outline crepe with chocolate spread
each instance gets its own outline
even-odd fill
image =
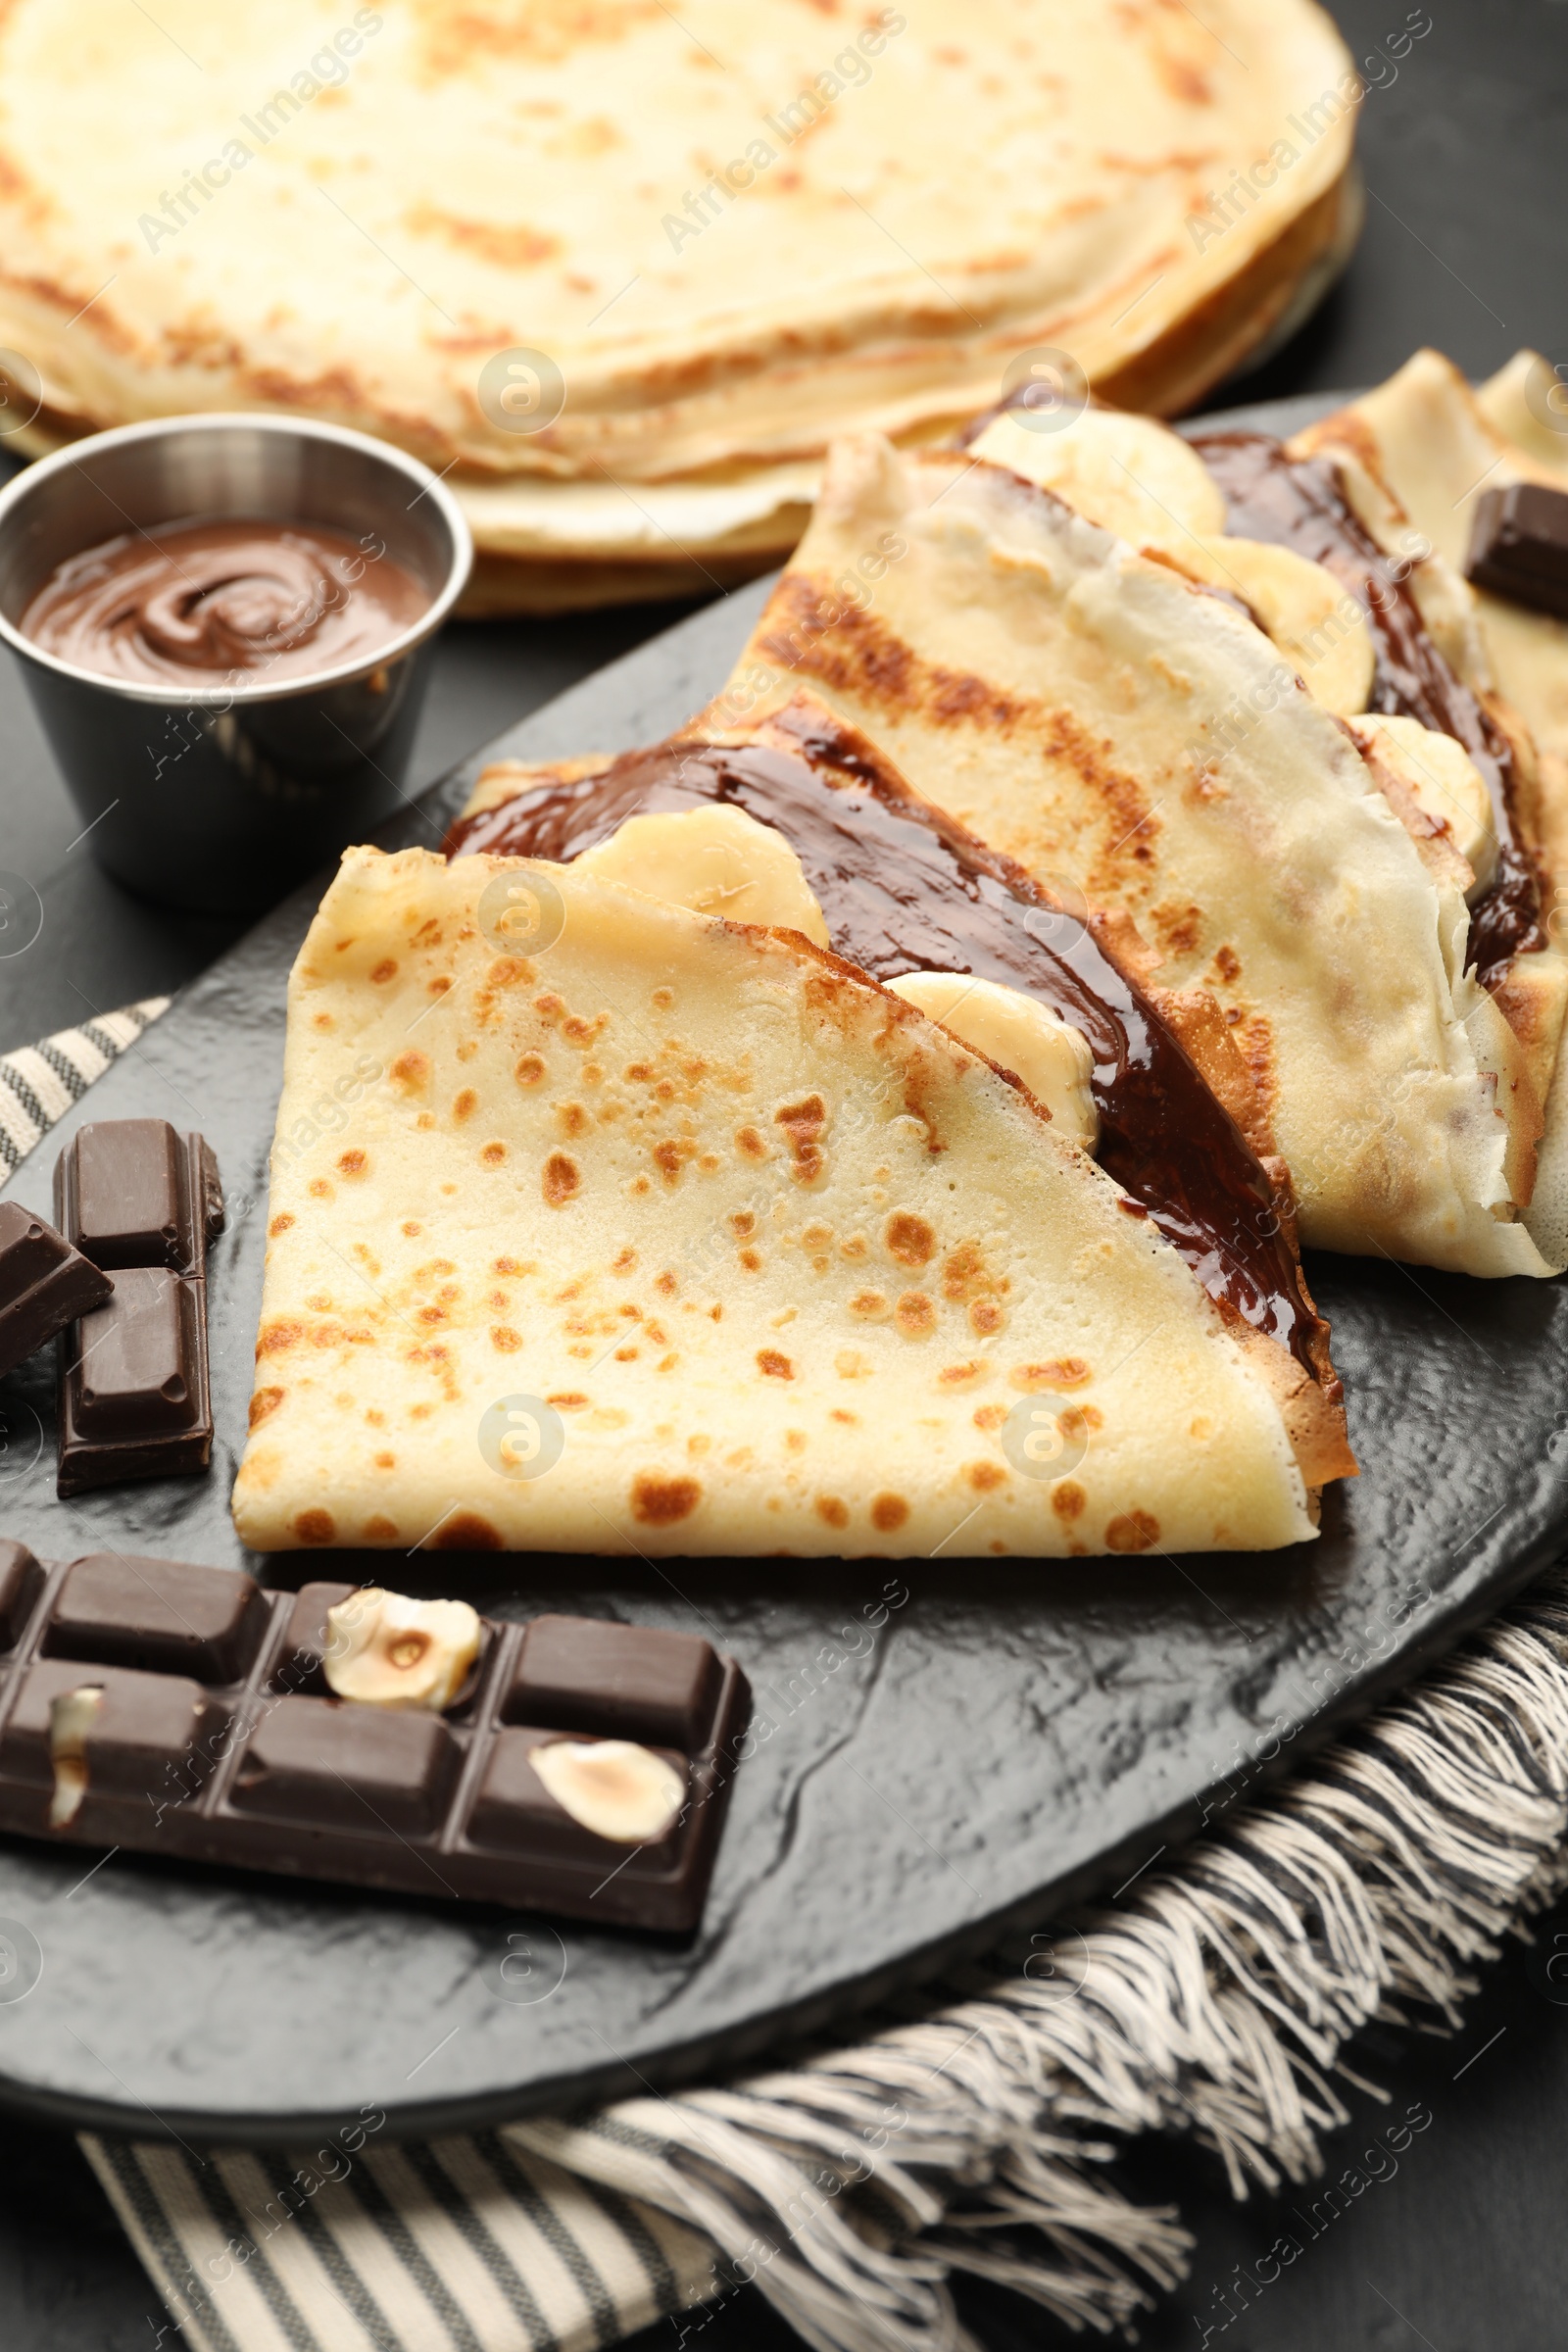
[[[349,851],[291,975],[285,1078],[274,1150],[252,1434],[233,1493],[237,1529],[256,1549],[337,1544],[732,1554],[1067,1553],[1278,1546],[1313,1532],[1325,1405],[1290,1343],[1321,1345],[1300,1296],[1287,1342],[1216,1302],[1148,1213],[1022,1085],[900,997],[805,936],[815,921],[800,867],[776,835],[736,808],[635,818],[710,849],[737,827],[767,847],[731,890],[756,912],[771,895],[793,927],[729,922],[606,879],[619,836],[575,864]],[[670,850],[663,830],[641,836],[647,875]]]
[[[767,607],[722,703],[739,711],[808,685],[883,746],[915,789],[1038,877],[1131,918],[1162,987],[1210,992],[1252,1077],[1264,1118],[1293,1174],[1304,1240],[1485,1274],[1552,1272],[1526,1226],[1543,1107],[1524,1045],[1472,966],[1470,906],[1482,879],[1444,827],[1423,815],[1396,721],[1385,710],[1349,718],[1310,692],[1256,623],[1248,594],[1185,575],[1163,548],[1145,556],[1036,483],[972,451],[902,455],[875,436],[838,445],[810,529]],[[1504,887],[1497,897],[1496,956],[1508,963],[1531,938],[1529,890],[1512,899],[1512,843],[1479,827]],[[1464,773],[1502,757],[1488,714],[1480,712]],[[1208,541],[1223,539],[1228,501],[1215,479]]]
[[[1333,468],[1348,506],[1369,542],[1387,558],[1411,545],[1430,551],[1409,572],[1409,589],[1429,634],[1480,704],[1499,721],[1515,754],[1508,781],[1515,823],[1535,868],[1523,881],[1532,930],[1494,989],[1544,1086],[1547,1123],[1528,1220],[1548,1259],[1568,1259],[1568,1083],[1560,1077],[1568,967],[1557,943],[1568,899],[1568,621],[1549,612],[1472,584],[1464,573],[1479,504],[1489,492],[1523,482],[1568,492],[1568,420],[1558,378],[1541,355],[1523,350],[1488,384],[1474,392],[1450,362],[1424,349],[1384,385],[1299,434],[1288,447],[1294,465]]]
[[[723,729],[701,717],[677,737],[642,751],[532,767],[502,761],[485,770],[447,844],[451,855],[498,854],[565,860],[630,852],[621,869],[649,888],[646,828],[628,820],[670,811],[741,810],[787,841],[822,919],[821,941],[882,983],[914,996],[972,1047],[1024,1078],[1176,1248],[1240,1335],[1259,1334],[1290,1353],[1264,1352],[1308,1482],[1353,1473],[1340,1385],[1298,1259],[1289,1177],[1282,1160],[1254,1152],[1255,1092],[1211,1000],[1201,992],[1147,992],[1135,978],[1138,942],[1124,923],[1090,924],[911,790],[882,754],[812,696],[803,694],[752,725]],[[996,1023],[995,992],[1055,1023],[1082,1051],[1064,1086],[1042,1074],[1037,1040]]]

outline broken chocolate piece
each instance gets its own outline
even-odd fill
[[[213,1433],[207,1348],[205,1274],[208,1242],[222,1229],[223,1203],[215,1158],[201,1135],[179,1134],[165,1120],[94,1122],[82,1127],[60,1155],[55,1172],[56,1209],[65,1234],[97,1267],[115,1269],[114,1294],[74,1325],[62,1353],[58,1492],[64,1497],[107,1483],[202,1471],[210,1461]]]
[[[750,1694],[742,1670],[699,1637],[619,1623],[548,1616],[524,1626],[482,1618],[477,1661],[444,1712],[331,1695],[321,1666],[332,1640],[328,1612],[356,1597],[356,1588],[318,1582],[295,1593],[267,1592],[242,1572],[105,1553],[48,1569],[21,1544],[0,1545],[0,1830],[398,1890],[558,1912],[601,1925],[688,1934],[700,1920]]]
[[[151,1267],[122,1269],[113,1298],[74,1325],[63,1352],[57,1491],[64,1497],[96,1487],[133,1479],[199,1471],[210,1461],[213,1431],[207,1357],[204,1282]]]
[[[1519,604],[1559,616],[1568,616],[1568,492],[1535,483],[1517,483],[1487,490],[1477,503],[1464,574],[1476,586]]]
[[[207,1243],[223,1229],[223,1204],[214,1157],[201,1135],[177,1133],[169,1123],[155,1118],[90,1123],[82,1127],[62,1152],[55,1169],[56,1203],[62,1231],[100,1269],[164,1266],[190,1277],[204,1274]]]
[[[16,1202],[0,1201],[0,1376],[18,1367],[70,1323],[110,1298],[113,1288],[111,1279],[50,1225]]]

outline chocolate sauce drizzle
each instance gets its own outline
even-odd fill
[[[1546,945],[1541,922],[1541,877],[1533,852],[1520,835],[1515,815],[1516,776],[1512,750],[1503,733],[1433,641],[1408,583],[1363,527],[1345,496],[1338,469],[1328,458],[1291,459],[1281,441],[1253,431],[1221,431],[1190,436],[1192,444],[1226,498],[1231,533],[1288,547],[1333,571],[1367,612],[1377,660],[1370,708],[1376,713],[1408,715],[1461,743],[1489,787],[1499,852],[1496,876],[1472,909],[1469,942],[1481,984],[1490,990],[1501,984],[1512,956]]]
[[[1029,992],[1086,1034],[1094,1054],[1093,1093],[1101,1120],[1100,1164],[1149,1214],[1211,1295],[1290,1349],[1334,1402],[1343,1394],[1328,1355],[1328,1327],[1315,1314],[1265,1172],[1154,1006],[1110,958],[1088,926],[1060,907],[1018,866],[912,793],[854,729],[789,709],[770,723],[788,742],[729,747],[677,740],[622,756],[601,774],[572,782],[547,781],[455,825],[446,845],[449,857],[485,852],[567,861],[612,833],[630,815],[727,803],[779,831],[796,850],[839,954],[883,983],[919,968],[972,975]]]

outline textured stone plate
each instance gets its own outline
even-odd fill
[[[758,1744],[738,1777],[703,1933],[686,1946],[135,1857],[0,1843],[0,2099],[40,2113],[125,2130],[266,2141],[372,2105],[403,2130],[445,2129],[685,2076],[839,2014],[1093,1889],[1108,1891],[1428,1662],[1547,1561],[1568,1532],[1568,1297],[1562,1284],[1475,1283],[1374,1261],[1318,1259],[1311,1279],[1333,1326],[1363,1477],[1330,1495],[1321,1542],[1281,1554],[1069,1563],[628,1563],[517,1556],[334,1554],[332,1571],[466,1596],[498,1616],[563,1607],[706,1631],[741,1658],[758,1693]],[[242,1561],[225,1506],[245,1421],[260,1287],[268,1147],[280,1072],[285,973],[319,893],[311,887],[267,919],[105,1077],[74,1118],[155,1114],[201,1127],[219,1152],[231,1210],[210,1276],[218,1446],[212,1475],[55,1501],[50,1384],[36,1367],[1,1385],[0,1530],[54,1557],[109,1546],[218,1563]],[[721,680],[763,592],[760,585],[699,614],[535,715],[496,749],[536,757],[650,741],[701,704]],[[468,788],[465,773],[400,829],[399,840],[432,840]],[[19,1174],[14,1194],[42,1208],[67,1122]],[[275,1583],[302,1583],[327,1563],[297,1553],[262,1570]]]

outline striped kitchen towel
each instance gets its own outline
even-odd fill
[[[153,998],[62,1031],[36,1044],[0,1056],[0,1185],[4,1184],[45,1132],[77,1101],[121,1054],[131,1048],[172,1002],[167,998]]]
[[[1450,1658],[1263,1800],[1236,1803],[1220,1824],[1104,1908],[892,2005],[846,2042],[824,2042],[776,2069],[564,2119],[533,2118],[475,2134],[399,2143],[373,2107],[318,2147],[253,2153],[88,2135],[81,2142],[170,2315],[152,2338],[203,2352],[594,2352],[669,2314],[673,2352],[706,2326],[706,2307],[751,2280],[817,2352],[980,2352],[956,2311],[951,2281],[967,2274],[1014,2290],[1072,2327],[1121,2331],[1183,2273],[1189,2242],[1170,2210],[1134,2204],[1104,2172],[1119,2137],[1180,2132],[1221,2158],[1238,2196],[1320,2172],[1319,2137],[1347,2119],[1332,2077],[1346,2043],[1375,2015],[1456,2025],[1478,1966],[1519,1923],[1568,1887],[1568,1571],[1559,1566]],[[0,1185],[22,1154],[164,1006],[155,1000],[0,1059]]]
[[[611,2183],[575,2176],[495,2133],[403,2145],[373,2145],[375,2111],[321,2149],[200,2155],[178,2147],[86,2139],[81,2142],[171,2315],[155,2343],[183,2342],[201,2352],[577,2352],[611,2345],[659,2318],[697,2306],[718,2290],[711,2246],[678,2222]],[[634,2181],[634,2156],[619,2169]]]

